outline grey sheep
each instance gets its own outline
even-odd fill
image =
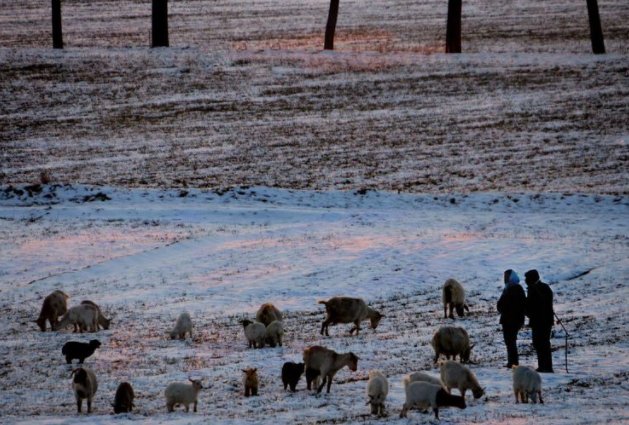
[[[530,397],[533,403],[537,403],[537,397],[539,396],[540,403],[544,403],[542,396],[542,382],[540,374],[532,368],[527,366],[513,366],[513,388],[516,404],[520,402],[524,403],[528,403],[528,398]]]
[[[275,320],[266,326],[265,335],[265,340],[271,347],[275,347],[277,345],[282,346],[282,337],[284,333],[283,329],[282,322]]]
[[[241,322],[243,326],[245,335],[247,339],[249,344],[249,348],[263,348],[265,343],[266,335],[266,328],[263,323],[257,322],[253,322],[246,319]]]
[[[385,416],[385,405],[384,403],[388,394],[388,380],[379,370],[371,370],[369,373],[369,380],[367,386],[367,394],[368,400],[367,404],[371,404],[371,413],[381,417]]]
[[[187,332],[192,339],[192,322],[189,313],[183,312],[179,316],[173,329],[170,333],[170,338],[174,339],[178,338],[182,340],[185,339]]]
[[[475,399],[479,398],[484,394],[484,390],[480,385],[475,375],[467,367],[456,362],[448,360],[441,364],[440,371],[441,380],[446,389],[450,392],[454,388],[458,389],[463,397],[468,389],[471,389]]]
[[[436,364],[441,354],[445,355],[447,359],[451,358],[455,359],[457,355],[460,357],[461,362],[469,362],[471,351],[474,345],[470,345],[469,337],[465,329],[460,327],[447,326],[443,326],[436,331],[431,341],[431,344],[435,352],[434,361]]]
[[[99,327],[105,330],[109,329],[111,323],[111,319],[107,319],[103,314],[100,308],[97,304],[92,301],[88,300],[84,300],[80,303],[82,304],[91,305],[95,307],[96,308],[98,312],[98,316],[97,321]]]

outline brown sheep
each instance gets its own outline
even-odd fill
[[[243,382],[244,390],[244,396],[249,397],[250,395],[254,396],[258,396],[258,391],[259,381],[257,373],[257,368],[248,368],[241,371],[244,372]]]
[[[327,393],[329,393],[334,375],[342,368],[346,366],[352,371],[356,371],[359,358],[355,354],[351,352],[340,354],[332,350],[319,346],[312,346],[304,350],[303,357],[306,371],[307,387],[310,391],[312,381],[318,376],[323,377],[322,381],[317,390],[319,394],[327,382]]]
[[[454,319],[453,311],[455,308],[459,317],[464,317],[464,310],[469,312],[469,308],[465,300],[465,292],[463,287],[459,282],[454,279],[448,279],[444,284],[442,290],[442,297],[444,308],[444,318],[450,317],[448,318]],[[449,317],[448,314],[448,307],[449,309]]]
[[[43,333],[46,329],[46,320],[48,320],[52,330],[57,325],[59,318],[67,312],[67,299],[70,297],[61,290],[55,290],[44,299],[40,313],[39,318],[35,321]]]
[[[266,327],[275,320],[280,321],[282,320],[282,314],[279,309],[276,308],[273,304],[269,303],[264,303],[266,304],[262,304],[256,314],[256,321],[263,323]]]
[[[360,323],[366,319],[370,320],[372,329],[376,329],[381,319],[386,316],[367,306],[363,300],[358,298],[342,297],[334,297],[326,301],[319,301],[319,303],[325,305],[327,316],[322,324],[320,333],[329,336],[328,327],[330,324],[334,325],[338,323],[354,323],[354,327],[350,331],[351,336],[355,330],[358,336],[360,329]]]

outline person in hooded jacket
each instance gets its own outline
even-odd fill
[[[529,324],[532,330],[532,342],[538,358],[538,372],[547,373],[553,373],[551,346],[550,342],[552,327],[554,324],[553,293],[548,284],[541,281],[538,271],[534,269],[525,272],[525,281],[527,285],[526,315],[529,317]]]
[[[507,363],[505,367],[510,369],[514,366],[519,365],[519,360],[517,346],[517,336],[525,321],[526,296],[523,287],[519,284],[520,279],[515,271],[509,269],[504,272],[504,280],[505,286],[497,304],[497,309],[500,314],[500,324],[502,325],[503,335],[507,351]]]

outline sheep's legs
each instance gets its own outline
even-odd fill
[[[81,413],[82,407],[82,399],[78,397],[76,398],[77,406],[77,412],[80,413]]]
[[[91,410],[92,400],[91,398],[87,398],[87,412],[90,413],[91,413],[92,409]]]
[[[544,404],[544,402],[542,398],[542,394],[540,390],[538,393],[539,396],[540,404]]]
[[[322,324],[320,332],[321,335],[324,335],[324,330],[325,332],[325,336],[329,336],[328,327],[331,322],[330,320],[326,319]]]
[[[439,420],[439,411],[438,407],[435,407],[433,410],[436,419]]]
[[[320,385],[317,390],[317,393],[321,393],[322,390],[325,385],[327,380],[329,380],[329,378],[328,376],[324,376]],[[328,391],[327,391],[329,394],[329,387],[328,385]]]
[[[354,326],[350,331],[350,335],[352,335],[354,331],[356,331],[356,335],[358,335],[360,330],[360,323],[361,322],[357,321],[355,323],[354,321]]]
[[[197,401],[195,401],[193,407],[193,412],[195,412],[196,414],[197,410]]]

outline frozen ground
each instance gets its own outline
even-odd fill
[[[442,318],[439,287],[447,277],[458,277],[468,289],[472,315],[455,321],[467,329],[475,343],[472,366],[488,395],[479,401],[468,400],[468,410],[442,410],[442,423],[538,423],[569,424],[628,423],[627,290],[625,279],[629,274],[626,197],[613,196],[541,194],[406,195],[369,191],[365,193],[297,191],[250,187],[221,192],[198,190],[113,189],[105,187],[47,186],[20,192],[24,187],[5,188],[0,196],[1,247],[0,304],[1,422],[84,423],[85,417],[76,415],[69,379],[70,368],[65,365],[59,349],[67,340],[98,337],[104,344],[87,363],[98,375],[101,384],[90,421],[97,423],[207,423],[333,423],[382,422],[403,424],[430,421],[430,416],[413,412],[409,420],[397,419],[403,400],[402,375],[410,371],[432,369],[429,337],[438,326],[452,322]],[[495,305],[501,290],[502,270],[511,267],[521,272],[537,267],[556,295],[556,310],[570,331],[570,374],[563,369],[563,335],[558,329],[553,340],[556,375],[544,375],[545,406],[514,405]],[[299,360],[304,347],[319,343],[342,352],[351,350],[360,357],[358,372],[340,371],[329,395],[309,395],[302,379],[297,394],[284,393],[279,376],[282,362]],[[71,295],[71,306],[85,299],[96,300],[115,321],[111,330],[88,336],[37,331],[34,322],[44,295],[59,288]],[[324,313],[316,301],[335,295],[359,295],[387,315],[376,332],[365,330],[357,337],[348,337],[348,326],[331,327],[331,338],[317,334]],[[271,300],[287,313],[285,347],[248,350],[238,320],[252,316],[260,304]],[[199,375],[210,388],[201,394],[198,414],[166,414],[162,393],[168,382]],[[364,394],[368,369],[379,368],[390,378],[389,417],[378,421],[369,417]],[[121,419],[110,415],[110,404],[119,381],[130,380],[137,392],[137,412]],[[183,309],[190,312],[196,325],[193,341],[170,341],[165,334]],[[251,366],[259,368],[262,384],[259,398],[241,397],[240,369]],[[536,365],[528,329],[521,333],[522,364]]]
[[[123,186],[224,188],[246,184],[288,188],[341,189],[376,188],[408,192],[543,191],[627,194],[629,99],[629,3],[624,0],[599,1],[608,54],[596,57],[591,52],[585,5],[571,0],[523,1],[465,1],[462,55],[442,55],[447,1],[384,1],[380,2],[342,1],[335,53],[320,51],[329,1],[170,1],[171,49],[147,49],[151,5],[141,1],[63,1],[66,50],[50,50],[50,10],[46,1],[5,2],[0,10],[0,182],[36,182],[43,170],[56,182]]]

